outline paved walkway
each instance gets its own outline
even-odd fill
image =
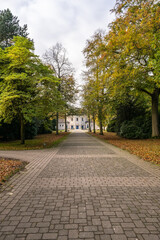
[[[0,156],[6,156],[29,161],[25,171],[13,177],[0,194],[0,240],[21,240],[48,239],[66,240],[70,239],[103,240],[160,240],[160,169],[158,166],[145,162],[126,152],[103,142],[84,133],[72,133],[63,143],[60,148],[46,150],[24,151],[0,151]]]

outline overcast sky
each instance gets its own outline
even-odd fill
[[[64,47],[66,48],[70,62],[72,63],[76,70],[77,74],[76,74],[78,82],[80,82],[80,78],[79,76],[82,70],[82,63],[84,59],[82,52],[85,46],[86,40],[91,37],[98,28],[106,30],[109,23],[113,20],[113,16],[109,11],[114,7],[116,0],[0,0],[0,6],[1,10],[9,8],[14,16],[17,16],[20,21],[20,25],[27,24],[28,27],[29,37],[33,39],[35,44],[35,53],[42,57],[43,53],[58,42],[61,42]]]

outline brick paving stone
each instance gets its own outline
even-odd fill
[[[112,235],[111,238],[113,240],[127,240],[127,237],[126,236],[121,234],[122,235],[119,234],[117,235]]]
[[[86,238],[84,239],[93,238],[94,237],[94,233],[92,232],[80,232],[79,235],[80,238]]]
[[[78,237],[78,230],[69,230],[69,238],[72,239],[77,239]]]
[[[5,239],[6,240],[13,240],[17,237],[14,235],[7,235]]]
[[[55,233],[44,233],[43,236],[42,240],[43,239],[53,239],[51,240],[56,239],[57,239],[57,234]]]
[[[28,234],[28,235],[26,239],[27,240],[33,240],[37,239],[37,240],[41,239],[42,235],[43,234],[36,233],[38,234]]]
[[[43,150],[19,151],[0,151],[0,156],[24,160],[29,162],[25,171],[21,172],[13,177],[8,183],[4,185],[0,193],[0,240],[13,239],[19,240],[50,239],[66,240],[70,239],[105,240],[156,240],[160,239],[160,208],[158,200],[160,199],[160,167],[142,160],[124,151],[103,142],[84,133],[72,133],[61,145],[60,147]]]
[[[160,235],[159,233],[159,236],[152,234],[149,235],[143,235],[144,240],[159,240],[160,238],[159,239]]]
[[[59,236],[57,240],[68,240],[68,237],[66,236]]]

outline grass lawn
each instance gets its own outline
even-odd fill
[[[160,139],[147,139],[141,140],[143,139],[137,139],[135,140],[122,138],[116,135],[116,133],[106,133],[105,131],[103,136],[102,136],[97,133],[97,134],[90,133],[91,135],[96,136],[99,138],[103,139],[109,143],[114,145],[120,148],[128,151],[133,154],[134,154],[147,161],[150,161],[154,163],[160,164]]]
[[[65,139],[65,137],[70,133],[60,132],[59,135],[54,134],[56,133],[48,134],[44,134],[36,136],[35,138],[30,140],[26,140],[24,145],[20,144],[20,140],[4,142],[0,142],[0,150],[26,150],[37,149],[41,149],[45,148],[54,147],[58,145],[61,141]]]
[[[55,147],[66,138],[69,133],[60,132],[59,135],[54,134],[56,133],[39,135],[34,139],[30,140],[26,140],[25,145],[21,145],[19,139],[18,141],[0,142],[0,150],[24,150],[42,149],[51,147]],[[0,185],[4,183],[6,181],[16,173],[24,168],[26,164],[26,162],[18,161],[20,160],[5,159],[0,157]]]

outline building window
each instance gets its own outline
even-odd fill
[[[73,121],[73,118],[71,118],[71,121]]]
[[[61,125],[60,126],[61,128]]]
[[[78,118],[76,118],[76,121],[78,121]]]
[[[83,122],[83,118],[82,116],[82,120]]]
[[[73,129],[73,125],[71,125],[71,129]]]

